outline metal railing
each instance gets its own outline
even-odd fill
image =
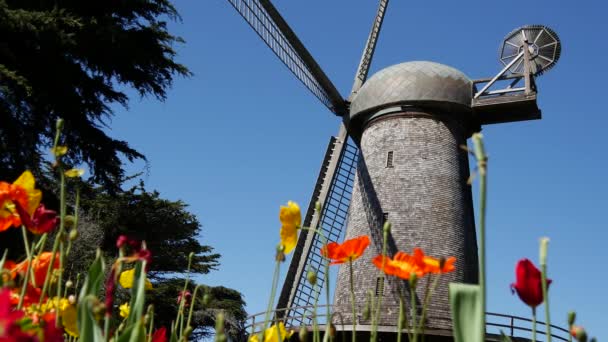
[[[517,316],[488,312],[486,314],[486,333],[489,337],[499,335],[502,331],[506,336],[531,339],[532,327],[532,320],[527,318]],[[278,317],[287,313],[305,313],[297,317],[290,315],[282,317],[282,321],[288,322],[295,321],[313,321],[315,317],[314,310],[314,306],[300,306],[302,307],[283,308],[275,311],[272,313]],[[262,329],[266,312],[261,312],[248,316],[245,327],[246,333],[257,333]],[[551,324],[551,334],[552,338],[558,341],[568,341],[569,331],[561,327]],[[318,305],[316,311],[316,318],[319,329],[323,331],[327,320],[327,305]],[[546,324],[537,320],[536,332],[539,342],[546,336]],[[338,319],[340,314],[331,309],[334,307],[330,305],[331,318],[339,328]],[[429,316],[429,321],[436,319],[443,320],[446,318]],[[301,327],[289,325],[285,328],[297,330]],[[432,330],[429,328],[428,332],[432,334]],[[312,324],[307,326],[312,329]]]

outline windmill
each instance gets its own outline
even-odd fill
[[[392,238],[389,242],[389,253],[421,247],[434,256],[457,256],[457,271],[442,280],[429,311],[429,328],[438,331],[449,330],[450,322],[446,283],[450,281],[477,283],[477,249],[471,192],[466,182],[469,175],[468,156],[460,147],[473,132],[480,130],[482,125],[535,119],[540,119],[540,111],[537,105],[535,77],[552,67],[560,57],[561,45],[556,33],[544,26],[524,26],[507,35],[500,49],[500,61],[505,67],[491,79],[471,80],[461,72],[446,65],[423,61],[402,63],[382,69],[368,80],[368,73],[389,0],[381,0],[357,70],[351,91],[347,99],[342,96],[270,1],[266,0],[227,0],[292,73],[333,113],[342,119],[337,135],[330,139],[303,225],[319,229],[332,241],[336,241],[345,233],[347,238],[365,234],[371,236],[372,245],[363,259],[369,259],[380,251],[383,222],[389,220],[393,223]],[[319,293],[306,282],[306,270],[311,268],[317,271],[318,282],[322,284],[325,278],[320,252],[321,240],[317,234],[301,231],[276,308],[288,308],[280,313],[287,325],[306,325],[311,323],[306,307],[314,303]],[[394,305],[396,295],[406,284],[378,277],[378,271],[367,261],[356,261],[356,305],[363,306],[370,288],[376,296],[385,296],[386,307],[380,319],[380,325],[395,327],[398,312]],[[334,299],[334,309],[341,312],[346,325],[357,324],[359,332],[370,324],[364,318],[349,316],[348,279],[344,269],[339,271]],[[314,210],[317,201],[323,209],[317,214]]]

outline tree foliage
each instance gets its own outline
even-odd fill
[[[112,104],[127,106],[129,98],[124,90],[128,88],[134,89],[142,96],[150,95],[162,100],[176,75],[190,75],[186,67],[174,61],[176,53],[173,46],[182,40],[168,32],[166,20],[179,20],[178,13],[168,0],[131,1],[115,0],[97,2],[74,0],[0,0],[0,176],[5,179],[14,178],[25,168],[39,171],[46,149],[52,144],[54,123],[59,116],[65,119],[66,127],[64,131],[65,143],[71,149],[65,160],[68,164],[88,163],[94,182],[115,191],[123,176],[123,160],[145,159],[144,155],[130,147],[128,143],[108,136],[103,131],[104,123],[113,115]]]
[[[146,241],[147,247],[153,254],[149,277],[158,278],[168,274],[183,273],[188,263],[188,257],[190,253],[194,255],[191,266],[191,272],[199,274],[205,274],[217,268],[220,255],[212,252],[212,247],[200,244],[197,239],[200,235],[200,224],[197,218],[186,210],[187,205],[181,201],[172,201],[160,198],[159,193],[155,191],[148,193],[141,184],[126,191],[116,194],[109,194],[101,189],[94,190],[82,200],[82,207],[99,226],[104,235],[100,245],[103,250],[115,253],[116,249],[115,244],[119,235],[126,235],[137,240]]]
[[[213,332],[212,328],[215,324],[215,317],[220,311],[224,312],[226,325],[225,327],[227,335],[233,340],[239,341],[244,339],[244,324],[246,317],[246,313],[244,309],[245,304],[240,293],[234,290],[220,286],[213,287],[207,286],[202,286],[194,300],[194,308],[191,325],[194,329],[190,339],[194,341],[198,341],[205,337],[208,337]],[[170,326],[171,322],[175,320],[178,308],[178,297],[176,296],[175,289],[183,289],[184,283],[182,279],[165,279],[156,283],[154,293],[152,294],[155,311],[155,320],[161,325]],[[194,293],[195,283],[191,283],[188,288],[191,293]],[[208,294],[209,300],[207,304],[203,303],[203,295]],[[189,305],[186,309],[187,314],[190,309]]]

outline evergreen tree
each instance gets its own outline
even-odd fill
[[[113,115],[111,105],[118,104],[126,107],[129,99],[123,89],[133,88],[142,96],[150,95],[163,101],[175,75],[189,75],[187,68],[173,60],[176,54],[173,46],[183,40],[168,33],[166,20],[179,20],[179,15],[168,0],[128,1],[120,0],[98,1],[63,0],[0,0],[0,179],[14,179],[25,169],[30,169],[40,176],[44,157],[52,143],[54,124],[57,118],[64,117],[66,125],[64,132],[65,143],[70,148],[65,160],[69,165],[88,164],[92,175],[92,181],[111,190],[117,190],[124,173],[122,160],[145,159],[144,155],[129,146],[127,142],[114,139],[103,132],[105,121]]]
[[[178,308],[178,297],[184,286],[184,274],[189,254],[193,253],[189,291],[194,294],[196,276],[206,274],[219,266],[219,256],[210,246],[202,245],[197,239],[200,235],[200,224],[196,217],[187,211],[187,206],[181,201],[172,201],[160,198],[159,193],[146,191],[142,183],[126,191],[110,195],[105,190],[80,184],[83,190],[82,209],[84,213],[78,225],[79,237],[75,242],[67,263],[69,267],[66,278],[75,279],[78,273],[84,273],[95,256],[95,249],[90,246],[100,246],[108,261],[114,260],[117,254],[116,241],[119,235],[125,235],[131,238],[144,241],[152,254],[152,261],[149,266],[148,277],[154,284],[154,289],[147,293],[147,299],[155,308],[155,325],[169,328],[176,315]],[[195,301],[191,325],[194,330],[190,340],[198,340],[211,332],[217,312],[222,309],[226,316],[228,336],[239,341],[243,336],[243,328],[246,317],[245,304],[240,293],[234,290],[222,287],[205,287],[199,293]],[[117,293],[119,297],[116,303],[127,302],[129,290]],[[206,292],[211,300],[203,306],[202,297]]]

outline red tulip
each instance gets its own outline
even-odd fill
[[[511,283],[511,290],[516,291],[521,300],[528,305],[533,308],[533,309],[544,301],[542,290],[541,272],[539,271],[529,259],[522,259],[517,263],[516,270],[516,283]],[[551,279],[547,279],[547,286],[551,283]]]

